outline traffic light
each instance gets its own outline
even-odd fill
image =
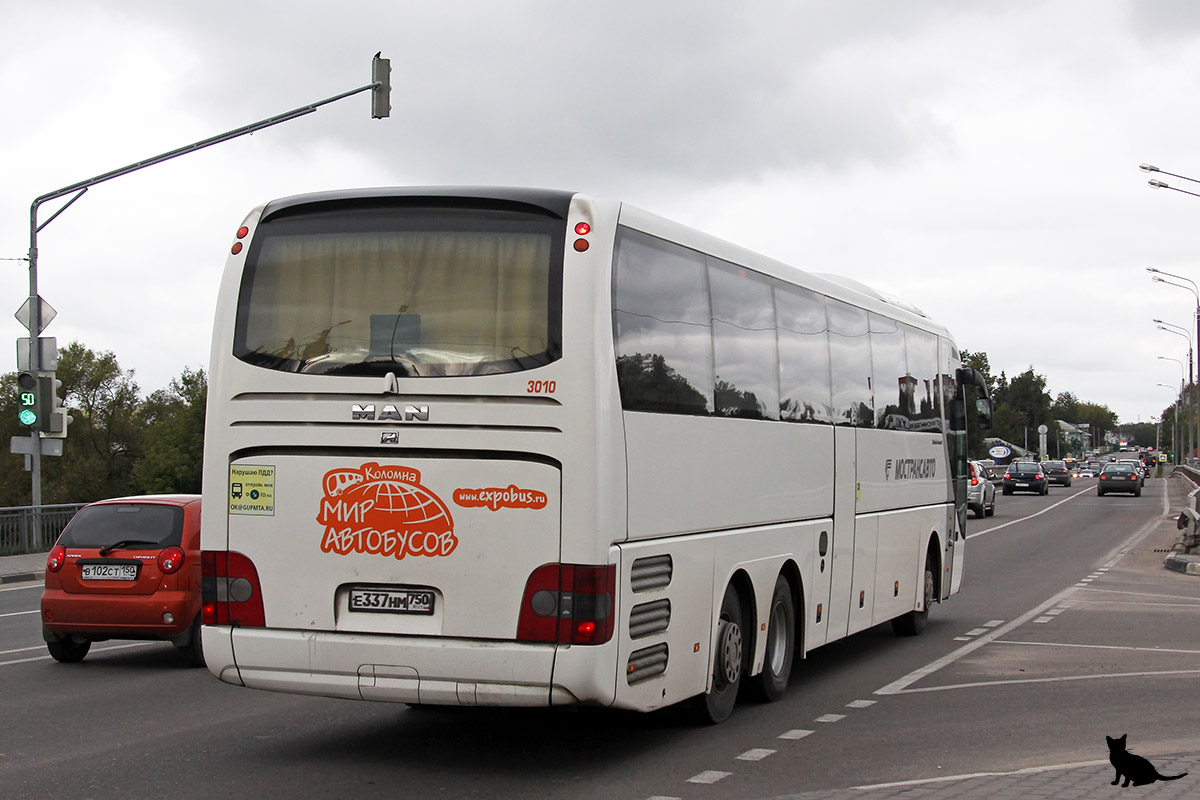
[[[58,383],[52,375],[39,375],[32,371],[22,371],[17,375],[19,405],[18,420],[24,426],[42,431],[49,431],[52,413],[55,405],[55,390]]]
[[[67,438],[67,427],[74,419],[67,414],[67,409],[62,406],[59,392],[63,381],[55,379],[54,374],[39,376],[39,383],[43,388],[39,397],[49,397],[49,407],[46,417],[46,421],[42,429],[42,436],[50,438]]]
[[[374,85],[371,92],[372,118],[379,119],[389,117],[390,113],[390,59],[381,58],[381,54],[377,52],[372,63],[372,81]]]
[[[18,391],[18,419],[21,425],[28,427],[39,427],[38,379],[35,373],[28,371],[19,372],[17,377]]]

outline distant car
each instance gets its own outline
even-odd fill
[[[1037,462],[1025,461],[1017,461],[1009,464],[1003,477],[1002,490],[1003,495],[1010,495],[1017,491],[1026,492],[1031,492],[1043,495],[1048,493],[1048,480],[1045,473]]]
[[[1098,470],[1090,465],[1085,465],[1080,467],[1076,475],[1081,478],[1085,477],[1092,478],[1097,476]]]
[[[1046,461],[1041,463],[1042,468],[1046,475],[1049,483],[1060,484],[1069,487],[1071,483],[1072,476],[1071,472],[1067,466],[1063,461]]]
[[[1097,484],[1097,493],[1099,497],[1112,492],[1124,492],[1131,493],[1135,496],[1140,496],[1142,489],[1142,479],[1135,467],[1125,463],[1116,462],[1105,465],[1100,475]]]
[[[204,665],[200,633],[201,571],[199,540],[201,503],[199,495],[161,495],[118,498],[91,503],[78,511],[48,554],[41,608],[43,637],[52,658],[63,663],[80,662],[87,654],[93,642],[111,639],[170,640],[192,666]]]
[[[993,516],[995,512],[995,487],[990,478],[986,467],[979,462],[971,461],[967,463],[969,468],[968,481],[968,506],[976,518],[987,516]]]

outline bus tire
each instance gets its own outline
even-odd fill
[[[777,579],[769,608],[769,618],[766,636],[766,650],[762,672],[749,679],[747,687],[752,697],[762,702],[773,702],[779,700],[786,691],[793,662],[796,642],[795,602],[791,585],[782,573]]]
[[[706,724],[717,724],[730,717],[735,706],[740,685],[745,661],[744,615],[738,593],[731,583],[726,589],[722,602],[713,651],[712,686],[710,690],[694,698],[693,710],[699,722]]]
[[[914,610],[892,620],[892,626],[896,635],[905,636],[915,636],[920,634],[926,626],[931,606],[934,599],[934,591],[935,583],[931,559],[927,555],[927,560],[924,575],[924,598],[923,609],[919,611]]]

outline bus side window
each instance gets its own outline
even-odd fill
[[[713,414],[713,399],[711,314],[704,257],[697,252],[627,229],[620,229],[614,277],[613,321],[617,362],[617,372],[623,408],[631,410],[698,415]]]

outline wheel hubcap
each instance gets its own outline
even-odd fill
[[[718,640],[719,648],[717,666],[717,677],[723,679],[725,685],[730,685],[737,682],[740,676],[742,656],[742,637],[739,626],[728,621],[722,621]]]

